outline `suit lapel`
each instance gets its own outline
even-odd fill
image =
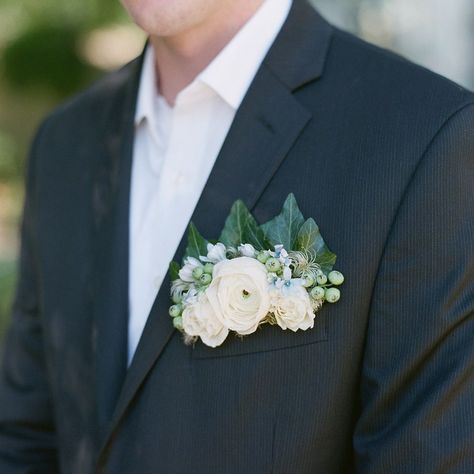
[[[330,36],[330,28],[310,6],[296,0],[289,17],[253,82],[238,111],[191,219],[203,233],[211,238],[218,236],[232,203],[240,197],[251,210],[264,189],[311,117],[310,113],[294,98],[293,91],[311,80],[315,80],[321,75]],[[102,450],[103,455],[111,435],[146,377],[174,332],[168,312],[169,302],[169,279],[165,279],[154,303],[118,400]],[[174,258],[180,262],[185,246],[184,235]]]
[[[104,132],[100,134],[101,145],[94,177],[92,203],[94,222],[94,277],[93,308],[95,327],[97,412],[99,428],[99,433],[103,433],[110,419],[126,373],[127,349],[128,293],[128,223],[130,176],[133,141],[133,131],[134,107],[141,60],[137,60],[119,74],[118,79],[107,92],[113,96],[109,98],[111,106],[104,114],[103,128]]]

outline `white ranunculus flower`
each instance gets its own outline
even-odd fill
[[[206,261],[210,262],[215,264],[219,262],[227,259],[226,254],[226,248],[223,243],[218,243],[214,245],[209,243],[207,246],[207,252],[208,250]]]
[[[309,295],[305,288],[298,282],[292,282],[291,286],[284,286],[280,289],[276,288],[271,291],[271,310],[278,324],[284,330],[289,329],[293,331],[302,330],[306,330],[314,326],[314,320],[315,316]]]
[[[209,301],[217,317],[225,327],[242,335],[247,335],[255,332],[259,324],[268,314],[270,307],[269,285],[267,281],[267,272],[265,266],[257,260],[249,257],[239,257],[234,259],[223,261],[215,265],[213,273],[213,279],[206,292]]]
[[[197,267],[202,266],[202,263],[197,259],[193,257],[187,257],[184,262],[184,266],[180,269],[179,274],[180,279],[186,282],[190,283],[194,282],[194,279],[192,274],[194,269]]]
[[[250,244],[242,244],[238,246],[238,250],[241,255],[244,256],[248,257],[255,258],[256,254],[256,251],[254,247]]]
[[[185,306],[182,314],[183,328],[186,334],[190,336],[196,336],[200,337],[204,344],[214,348],[222,344],[228,335],[229,331],[217,318],[212,307],[204,294],[201,294],[195,303]]]

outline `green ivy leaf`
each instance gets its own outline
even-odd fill
[[[242,201],[238,200],[233,205],[225,223],[224,228],[219,238],[219,242],[227,246],[237,247],[241,244],[246,243],[252,244],[256,250],[263,250],[268,249],[268,243],[266,242],[264,232],[258,225],[255,219]]]
[[[303,251],[313,251],[315,242],[318,238],[322,239],[319,230],[319,228],[313,218],[308,218],[301,227],[299,231],[296,239],[295,246],[292,250]]]
[[[330,251],[323,239],[318,226],[314,220],[311,218],[306,220],[298,233],[294,250],[311,252],[316,256],[316,260],[325,274],[329,273],[334,267],[336,260],[336,255]]]
[[[179,263],[175,261],[171,261],[169,266],[169,270],[170,280],[173,281],[179,278],[179,273],[180,267]]]
[[[281,213],[270,221],[262,225],[261,227],[266,237],[272,245],[282,244],[287,250],[294,250],[298,234],[304,223],[304,218],[299,208],[293,193],[289,194],[284,203]]]
[[[335,264],[336,260],[336,255],[331,252],[320,233],[318,228],[315,238],[312,244],[312,250],[316,256],[316,262],[320,265],[322,270],[327,274],[332,270]]]
[[[208,241],[202,237],[193,223],[191,222],[188,229],[188,244],[185,253],[185,257],[192,257],[197,258],[207,255],[207,245]]]
[[[316,261],[320,266],[322,271],[327,274],[333,269],[336,262],[336,254],[332,253],[326,245],[326,243],[319,251],[316,255]]]

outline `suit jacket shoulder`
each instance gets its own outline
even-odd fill
[[[365,96],[366,106],[398,120],[404,121],[411,126],[419,126],[430,123],[436,128],[439,121],[443,122],[451,115],[468,103],[474,101],[474,94],[461,86],[392,52],[369,43],[347,32],[334,28],[330,51],[326,65],[328,78],[335,81],[335,87],[348,90],[356,97],[362,94]]]

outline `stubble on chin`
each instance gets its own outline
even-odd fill
[[[217,0],[121,0],[121,2],[132,19],[139,27],[151,36],[160,37],[168,37],[177,35],[195,27],[204,21],[206,17],[210,16],[217,7],[213,6]]]

